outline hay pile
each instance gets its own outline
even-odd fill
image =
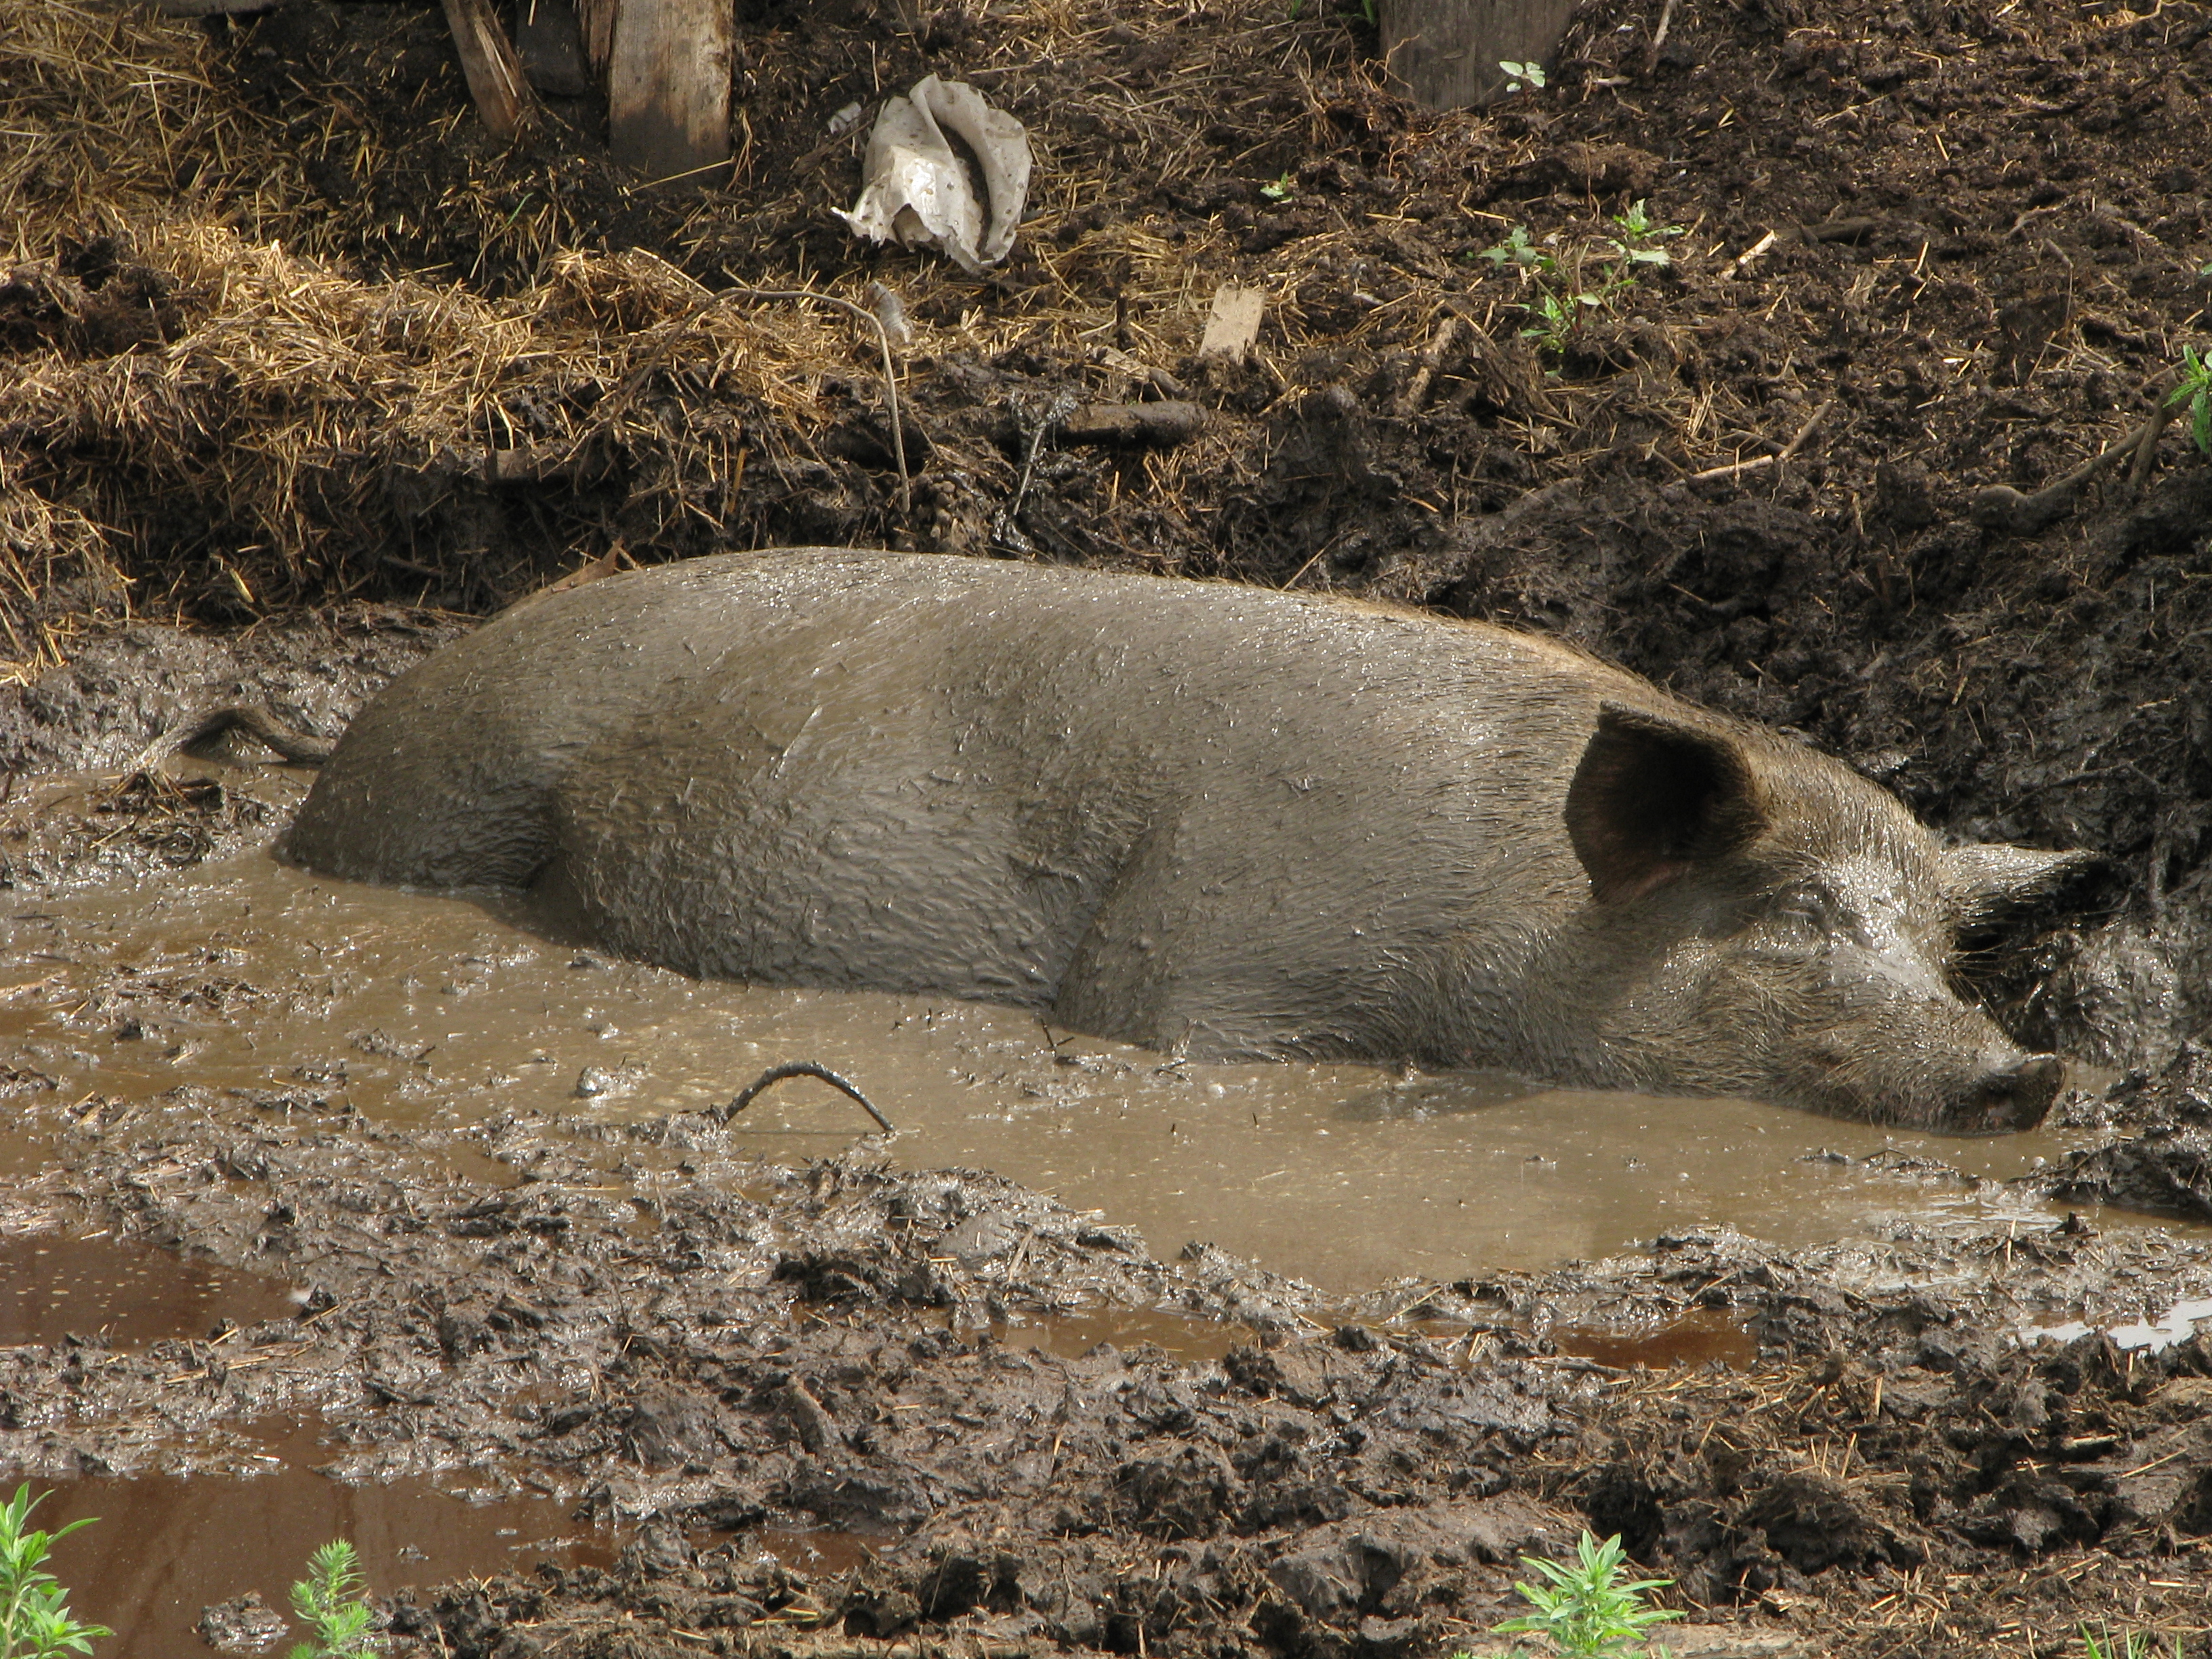
[[[154,227],[132,258],[142,286],[159,287],[170,337],[122,352],[27,351],[0,397],[9,499],[75,514],[110,551],[128,547],[141,611],[239,611],[425,584],[449,604],[501,602],[544,568],[499,562],[514,538],[498,533],[500,487],[560,482],[572,504],[618,477],[604,529],[647,542],[682,536],[686,520],[734,539],[737,493],[748,464],[781,466],[785,434],[817,421],[806,371],[852,357],[851,328],[791,307],[769,317],[723,306],[648,253],[562,257],[544,284],[515,300],[486,300],[453,284],[360,282],[203,222]],[[50,528],[21,504],[31,533],[10,540],[10,559],[22,565]],[[550,535],[548,551],[576,544],[576,526]],[[60,272],[48,271],[50,294],[71,291]]]

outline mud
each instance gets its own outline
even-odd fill
[[[276,240],[424,308],[540,284],[558,256],[641,249],[714,286],[885,277],[911,298],[916,511],[900,511],[872,367],[817,364],[781,401],[690,366],[545,356],[431,442],[349,382],[323,447],[250,441],[180,392],[172,429],[113,391],[235,322],[228,282],[179,278],[166,243],[71,191],[61,147],[10,174],[0,327],[10,379],[81,387],[61,410],[12,402],[0,427],[0,1470],[104,1516],[61,1547],[85,1612],[129,1607],[134,1643],[184,1652],[198,1602],[281,1594],[325,1524],[368,1545],[396,1651],[1408,1658],[1486,1649],[1524,1551],[1616,1530],[1692,1618],[1677,1652],[1867,1656],[2070,1654],[2078,1626],[2212,1636],[2207,1220],[2207,469],[2175,427],[2141,483],[2099,482],[2076,511],[2020,535],[1973,508],[1995,483],[2032,490],[2124,435],[2202,335],[2212,19],[2189,1],[1879,5],[1684,2],[1651,52],[1651,7],[1597,4],[1571,33],[1552,88],[1486,116],[1427,116],[1376,84],[1370,35],[1314,8],[743,7],[741,101],[751,147],[702,201],[622,189],[596,151],[588,104],[496,152],[474,136],[435,7],[295,2],[236,25],[160,93],[240,100],[283,166],[159,156],[160,191],[258,248]],[[1763,1208],[1683,1213],[1662,1203],[1648,1121],[1592,1126],[1587,1168],[1431,1079],[1379,1089],[1328,1130],[1413,1164],[1486,1134],[1517,1187],[1588,1181],[1588,1209],[1527,1240],[1431,1228],[1390,1162],[1311,1161],[1310,1204],[1246,1209],[1252,1231],[1208,1228],[1218,1170],[1178,1146],[1188,1209],[1139,1166],[1117,1188],[1040,1149],[1015,1178],[896,1165],[823,1096],[714,1127],[582,1023],[537,1037],[550,1076],[441,1070],[397,1017],[356,1024],[299,962],[238,970],[242,916],[140,947],[225,860],[251,860],[297,797],[296,779],[192,762],[143,775],[135,759],[185,714],[241,687],[326,735],[378,683],[480,612],[587,560],[812,540],[1040,557],[1319,586],[1517,621],[1588,646],[1714,706],[1796,727],[1963,838],[2095,847],[2113,860],[2087,922],[2006,939],[1976,966],[2016,1036],[2119,1074],[2061,1103],[2046,1144],[1855,1144],[1773,1158]],[[1012,264],[967,287],[860,252],[821,210],[850,184],[848,151],[823,149],[823,123],[928,69],[973,77],[1031,125],[1051,179]],[[1528,280],[1481,258],[1515,226],[1572,253],[1643,197],[1678,252],[1553,352],[1520,336]],[[1095,1046],[973,1030],[968,1143],[933,1142],[933,1166],[1109,1091],[1170,1091]],[[250,1533],[286,1491],[298,1522],[157,1605],[94,1599],[137,1492]],[[1167,374],[1209,413],[1183,453],[1132,455],[1036,440],[1060,396],[1150,396]],[[377,995],[475,1012],[521,975],[475,945],[354,941]],[[1261,283],[1270,319],[1252,362],[1200,364],[1193,320],[1223,276]],[[703,1096],[751,1071],[666,1020],[652,1053]],[[611,279],[567,301],[641,337],[662,313]],[[580,447],[547,476],[494,483],[479,445]],[[1421,396],[1407,397],[1448,308],[1464,320]],[[264,1022],[320,1038],[255,1059]],[[634,1091],[573,1096],[587,1063]]]
[[[1998,1651],[2001,1627],[2063,1632],[2089,1597],[2142,1595],[2142,1621],[2196,1629],[2207,1567],[2201,1422],[2212,1356],[2196,1333],[2136,1349],[2065,1323],[2142,1324],[2212,1290],[2212,1251],[2154,1231],[2100,1232],[2075,1219],[1948,1241],[1903,1225],[1889,1239],[1785,1252],[1727,1232],[1668,1235],[1650,1252],[1566,1269],[1396,1282],[1346,1300],[1200,1248],[1162,1263],[1123,1235],[999,1178],[830,1158],[798,1168],[759,1163],[696,1115],[646,1120],[618,1133],[621,1179],[609,1179],[607,1127],[568,1118],[499,1130],[500,1185],[452,1172],[434,1131],[293,1119],[189,1086],[140,1105],[100,1097],[28,1108],[57,1150],[52,1169],[13,1188],[3,1221],[16,1239],[104,1231],[118,1254],[157,1249],[299,1289],[292,1311],[201,1336],[128,1342],[94,1331],[0,1352],[0,1456],[29,1479],[179,1477],[258,1512],[230,1478],[270,1457],[268,1424],[310,1423],[316,1479],[391,1494],[331,1498],[332,1520],[424,1490],[527,1504],[498,1522],[538,1536],[511,1571],[464,1585],[380,1553],[372,1576],[408,1651],[586,1650],[617,1623],[656,1652],[702,1641],[750,1653],[956,1638],[987,1650],[1420,1651],[1474,1637],[1507,1610],[1518,1552],[1562,1547],[1584,1522],[1626,1534],[1725,1651],[1879,1652]],[[224,1601],[287,1571],[284,1559],[239,1569]],[[1173,1355],[1147,1339],[1164,1329],[1218,1332]],[[551,1547],[564,1534],[614,1553],[598,1566]]]
[[[500,1120],[577,1118],[611,1135],[656,1115],[721,1106],[771,1064],[811,1060],[856,1081],[897,1126],[888,1136],[825,1086],[788,1081],[732,1122],[738,1145],[776,1161],[830,1156],[859,1139],[902,1169],[987,1168],[1126,1227],[1158,1255],[1198,1238],[1344,1295],[1410,1273],[1442,1277],[1607,1255],[1662,1231],[1723,1224],[1785,1247],[1881,1233],[1900,1218],[1949,1231],[2062,1219],[2034,1180],[2112,1139],[2099,1127],[1972,1139],[1856,1125],[1745,1101],[1664,1098],[1540,1087],[1500,1074],[1402,1074],[1351,1065],[1198,1065],[1058,1030],[1018,1012],[939,1000],[708,983],[550,940],[474,903],[313,877],[254,850],[141,889],[74,890],[15,908],[0,897],[13,944],[0,951],[0,1038],[19,1059],[18,1092],[149,1101],[186,1084],[252,1102],[271,1117],[438,1127],[465,1159]],[[297,781],[210,767],[236,799],[252,790],[280,817]],[[2078,1209],[2100,1201],[2079,1182],[2059,1195]]]

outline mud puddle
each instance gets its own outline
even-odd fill
[[[309,1553],[339,1537],[355,1544],[370,1593],[386,1597],[407,1586],[429,1587],[504,1572],[528,1574],[541,1559],[566,1566],[605,1565],[613,1556],[611,1538],[570,1519],[568,1504],[544,1497],[474,1504],[412,1479],[356,1487],[315,1474],[313,1436],[295,1432],[270,1441],[266,1474],[231,1477],[164,1475],[70,1480],[56,1485],[37,1510],[37,1523],[50,1530],[84,1516],[98,1519],[55,1547],[55,1571],[72,1589],[72,1611],[118,1633],[98,1645],[103,1659],[160,1659],[204,1650],[199,1628],[204,1611],[215,1608],[207,1637],[230,1636],[234,1650],[251,1650],[239,1638],[269,1640],[282,1629],[271,1617],[290,1612],[289,1585],[304,1575]],[[294,1623],[287,1640],[307,1634]]]
[[[0,1347],[57,1343],[70,1336],[98,1337],[111,1347],[139,1346],[161,1340],[207,1338],[222,1328],[246,1326],[295,1314],[304,1299],[277,1281],[210,1264],[181,1260],[173,1253],[141,1245],[121,1246],[106,1238],[34,1234],[0,1237]]]
[[[1356,1066],[1196,1066],[1053,1029],[1020,1012],[930,999],[706,984],[546,940],[469,902],[331,882],[254,855],[211,866],[155,891],[109,889],[46,898],[11,916],[0,972],[0,1051],[62,1097],[151,1097],[191,1079],[290,1116],[356,1110],[378,1121],[458,1131],[504,1115],[537,1113],[605,1125],[725,1103],[769,1064],[812,1060],[856,1080],[898,1125],[877,1145],[903,1168],[985,1168],[1135,1228],[1163,1255],[1198,1239],[1333,1290],[1602,1256],[1671,1231],[1723,1224],[1786,1246],[1892,1231],[1899,1218],[1942,1229],[2042,1220],[2063,1212],[1955,1179],[1912,1179],[1916,1157],[1999,1179],[2063,1154],[2071,1142],[2054,1133],[1970,1141],[1850,1124],[1744,1102],[1656,1098],[1541,1088],[1501,1075],[1395,1075]],[[735,1121],[740,1149],[785,1164],[836,1152],[871,1127],[848,1100],[803,1079],[779,1085]]]

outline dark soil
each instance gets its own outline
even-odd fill
[[[7,175],[27,240],[1,294],[0,647],[21,668],[0,695],[0,886],[146,878],[270,834],[280,798],[235,772],[166,782],[133,763],[193,710],[247,690],[326,734],[383,678],[481,612],[581,562],[821,540],[1149,568],[1413,601],[1562,634],[1713,705],[1803,731],[1961,836],[2095,848],[2111,861],[2072,924],[1991,944],[1978,974],[2023,1037],[2139,1072],[2063,1109],[2111,1127],[2113,1142],[2035,1178],[2052,1194],[2212,1219],[2205,987],[2212,984],[2212,467],[2171,427],[2139,483],[2123,460],[2029,534],[1985,490],[2033,491],[2142,423],[2202,322],[2212,241],[2212,10],[2050,0],[1685,0],[1654,58],[1655,6],[1600,0],[1579,16],[1548,87],[1486,115],[1423,113],[1384,91],[1363,27],[1315,7],[1071,8],[1056,30],[1016,6],[740,5],[743,165],[726,188],[640,191],[606,166],[588,100],[510,151],[482,139],[430,4],[299,0],[176,40],[265,151],[173,156],[177,200],[202,221],[318,260],[409,318],[453,303],[537,305],[561,256],[652,254],[702,285],[900,289],[918,326],[902,383],[915,487],[903,508],[870,351],[810,360],[764,391],[732,355],[674,362],[653,333],[684,310],[627,264],[569,307],[641,355],[523,354],[432,443],[404,386],[368,376],[283,411],[285,441],[256,449],[228,369],[161,403],[207,340],[252,322],[149,223],[105,214],[58,170]],[[1385,1287],[1350,1310],[1213,1255],[1172,1264],[987,1175],[732,1166],[710,1126],[673,1119],[602,1145],[557,1123],[501,1123],[459,1148],[276,1097],[58,1102],[0,1053],[0,1093],[54,1134],[52,1167],[9,1194],[0,1227],[95,1229],[288,1278],[314,1295],[301,1318],[139,1352],[83,1341],[0,1352],[0,1463],[13,1474],[222,1467],[246,1425],[279,1411],[319,1416],[349,1478],[468,1470],[556,1490],[625,1529],[617,1568],[428,1590],[391,1611],[397,1647],[442,1654],[1126,1652],[1398,1659],[1467,1644],[1510,1609],[1517,1555],[1615,1531],[1709,1631],[1678,1651],[2057,1655],[2083,1618],[2203,1637],[2212,1569],[2212,1350],[2019,1344],[2026,1326],[2153,1313],[2212,1284],[2195,1249],[2081,1230],[1782,1255],[1735,1237],[1662,1239],[1649,1255],[1529,1279]],[[988,282],[858,246],[826,213],[853,194],[859,138],[827,139],[829,116],[934,70],[970,80],[1029,124],[1043,165],[1015,257]],[[1615,216],[1641,199],[1675,258],[1549,346],[1522,338],[1536,280],[1480,257],[1522,226],[1565,289],[1601,282]],[[1165,1307],[1233,1326],[1216,1361],[1138,1347],[1033,1353],[1032,1322]],[[1177,451],[1060,443],[1055,404],[1178,391],[1207,408],[1206,431]],[[1686,1317],[1748,1328],[1757,1358],[1644,1372],[1580,1357],[1573,1330],[1678,1331]],[[1221,278],[1267,289],[1269,319],[1250,363],[1198,361],[1195,322]],[[752,1548],[763,1525],[861,1534],[865,1564],[810,1579]],[[494,483],[493,451],[558,452],[559,463]],[[1443,319],[1461,323],[1413,395]]]

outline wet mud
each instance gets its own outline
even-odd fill
[[[11,261],[0,302],[0,1478],[55,1488],[47,1519],[100,1514],[58,1558],[79,1606],[149,1655],[268,1640],[305,1552],[338,1531],[360,1542],[392,1651],[419,1654],[1391,1659],[1497,1650],[1521,1556],[1616,1532],[1689,1619],[1665,1634],[1685,1655],[2072,1656],[2084,1622],[2197,1652],[2212,1628],[2212,1066],[2206,1061],[2209,469],[2177,426],[2040,518],[2008,504],[2140,428],[2205,315],[2212,21],[2197,4],[1704,3],[1585,8],[1543,100],[1438,118],[1389,95],[1358,21],[1316,8],[740,7],[744,165],[703,197],[632,190],[605,167],[588,100],[510,150],[477,137],[434,6],[295,0],[256,21],[109,27],[84,64],[10,57],[9,117],[53,138],[0,160]],[[1603,1103],[1455,1079],[1195,1073],[990,1011],[762,1000],[733,1025],[711,996],[444,902],[284,885],[260,854],[304,787],[295,773],[147,754],[194,711],[244,692],[327,737],[387,678],[487,611],[584,562],[819,540],[1143,568],[1411,601],[1558,634],[1722,709],[1801,730],[1960,837],[2097,848],[2104,872],[1967,966],[2017,1037],[2086,1065],[2039,1135],[1984,1144],[1883,1136],[1735,1103]],[[857,252],[821,209],[852,182],[826,118],[933,69],[972,78],[1030,124],[1054,183],[992,283]],[[901,289],[918,337],[902,368],[913,491],[902,507],[872,360],[801,313],[699,308],[726,282],[794,287],[823,276]],[[1531,276],[1483,257],[1513,230],[1585,267],[1641,198],[1678,257],[1554,345],[1528,338]],[[893,1139],[860,1142],[851,1106],[790,1084],[727,1126],[700,1115],[793,1048],[888,1069]],[[1156,397],[1163,377],[1207,411],[1183,448],[1132,453],[1055,436],[1056,402]],[[1226,276],[1267,290],[1261,349],[1241,366],[1194,356],[1206,295]],[[40,98],[131,65],[59,125]],[[69,10],[0,1],[21,41]]]

